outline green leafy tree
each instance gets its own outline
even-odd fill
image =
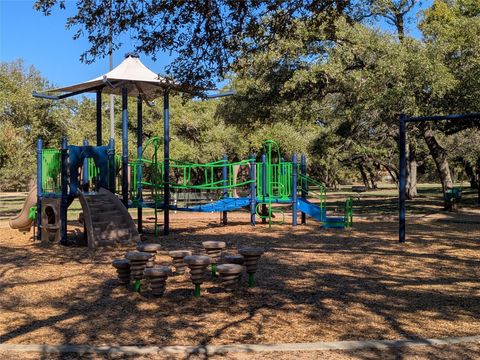
[[[111,44],[114,51],[121,46],[119,42],[122,34],[127,33],[135,43],[135,51],[154,56],[160,51],[172,53],[175,57],[170,66],[171,73],[177,80],[196,84],[212,86],[215,79],[222,78],[231,70],[231,66],[240,53],[255,53],[262,52],[278,39],[278,35],[287,35],[295,30],[298,20],[312,29],[318,28],[320,24],[332,24],[332,20],[343,13],[352,20],[362,17],[368,8],[363,2],[344,0],[333,1],[329,0],[252,0],[234,1],[222,0],[200,1],[195,0],[180,1],[128,0],[121,1],[103,0],[76,1],[76,14],[68,19],[66,27],[76,29],[74,39],[86,35],[91,47],[80,56],[83,61],[90,62],[109,53]],[[37,0],[34,5],[36,9],[48,15],[57,7],[64,8],[70,4],[64,0]]]
[[[1,105],[0,120],[0,188],[5,189],[25,190],[35,173],[35,142],[40,136],[44,141],[45,147],[57,146],[61,137],[66,134],[67,125],[71,117],[69,109],[63,104],[40,100],[32,97],[32,91],[46,89],[49,85],[46,79],[42,78],[38,71],[34,67],[26,68],[22,60],[0,64],[0,101]]]

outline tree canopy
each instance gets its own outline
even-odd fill
[[[137,42],[137,50],[152,55],[161,50],[175,52],[170,74],[184,81],[210,86],[219,78],[227,78],[237,95],[212,101],[202,101],[173,97],[171,103],[172,157],[179,160],[201,162],[219,159],[225,154],[234,159],[244,159],[251,153],[260,153],[263,139],[269,138],[278,141],[284,154],[307,153],[309,170],[330,186],[359,181],[372,188],[383,178],[398,181],[398,117],[402,112],[411,116],[479,111],[480,35],[479,4],[472,0],[438,0],[419,14],[416,0],[328,1],[175,1],[171,2],[150,0],[128,1],[89,0],[78,2],[77,14],[67,24],[89,37],[91,47],[82,56],[88,62],[109,52],[109,41],[128,29]],[[32,171],[34,141],[39,135],[47,141],[47,146],[56,146],[61,136],[68,135],[72,143],[80,143],[85,138],[94,139],[95,105],[89,98],[72,99],[55,103],[31,98],[30,91],[46,89],[50,84],[36,70],[16,62],[2,65],[0,75],[0,98],[2,102],[0,146],[0,173],[7,183],[21,184],[25,174]],[[480,170],[477,123],[464,122],[413,126],[409,129],[408,180],[413,198],[416,181],[440,179],[445,191],[456,179],[468,178],[473,186],[478,186]],[[162,112],[160,108],[145,108],[144,137],[162,136]],[[65,1],[38,0],[36,8],[48,14],[57,6],[70,6]],[[423,38],[411,38],[404,26],[415,18]],[[381,31],[375,23],[381,17],[393,26],[394,32]],[[16,155],[13,149],[29,149],[27,158]],[[130,136],[131,156],[135,156],[134,136]],[[14,167],[23,161],[27,163],[20,173]],[[133,135],[137,125],[132,121],[128,126]],[[131,110],[135,118],[135,107],[132,99]]]
[[[325,24],[332,24],[332,20],[341,15],[346,16],[353,21],[368,14],[369,2],[342,0],[222,0],[197,1],[125,0],[121,1],[103,0],[84,0],[76,2],[76,14],[68,19],[67,27],[76,30],[74,38],[86,36],[91,46],[81,56],[81,60],[88,63],[106,55],[112,50],[120,48],[120,34],[128,33],[135,43],[135,51],[155,58],[160,51],[172,54],[174,59],[167,70],[178,80],[198,85],[213,86],[217,80],[230,72],[235,61],[240,53],[254,54],[263,51],[280,38],[294,32],[298,24],[314,30]],[[63,0],[37,0],[34,8],[48,15],[56,8],[64,9],[71,4]]]

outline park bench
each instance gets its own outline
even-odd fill
[[[448,190],[445,193],[445,206],[447,210],[456,210],[458,204],[461,200],[462,195],[461,194],[461,189],[457,188],[446,189]]]
[[[367,190],[366,186],[352,186],[351,191],[356,193],[357,199],[358,200],[360,200],[361,194],[362,193],[366,192]]]

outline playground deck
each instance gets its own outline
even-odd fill
[[[111,259],[123,255],[126,249],[98,250],[93,256],[87,249],[57,246],[42,248],[32,243],[29,238],[2,225],[0,243],[2,284],[0,298],[0,340],[9,343],[89,344],[186,345],[205,343],[217,344],[240,343],[273,343],[348,340],[422,338],[476,335],[480,333],[480,299],[478,239],[480,235],[480,225],[476,222],[455,222],[469,218],[478,217],[478,213],[422,215],[412,217],[409,242],[403,246],[397,243],[397,221],[389,216],[363,214],[350,230],[320,229],[317,222],[311,221],[295,229],[280,225],[251,227],[248,223],[249,213],[230,213],[228,227],[218,226],[219,213],[178,213],[171,216],[176,231],[163,241],[165,250],[191,248],[200,251],[203,240],[221,240],[227,242],[228,249],[249,245],[265,247],[267,251],[261,261],[256,288],[240,290],[235,296],[223,293],[218,283],[208,282],[203,285],[204,293],[201,299],[192,298],[192,285],[183,277],[169,278],[165,297],[157,299],[132,293],[117,285],[114,269],[110,265]],[[350,358],[348,353],[339,353],[338,358]],[[169,260],[163,254],[159,262]],[[461,348],[467,355],[471,349]]]

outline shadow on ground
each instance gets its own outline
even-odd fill
[[[403,246],[396,243],[396,224],[391,222],[359,222],[352,231],[319,230],[317,225],[312,223],[292,231],[286,226],[274,226],[273,230],[260,226],[253,231],[241,221],[233,220],[227,228],[202,224],[178,226],[172,235],[161,240],[164,250],[189,248],[200,254],[202,240],[225,240],[229,252],[248,246],[262,246],[267,252],[261,259],[256,288],[250,289],[243,286],[234,294],[224,294],[217,279],[207,279],[202,298],[192,298],[192,286],[185,277],[170,278],[165,296],[159,299],[152,298],[148,292],[138,295],[119,285],[109,264],[112,258],[121,255],[126,249],[91,252],[87,249],[55,246],[43,248],[35,244],[24,246],[1,245],[0,292],[3,323],[14,317],[15,321],[3,324],[0,334],[0,342],[23,343],[74,343],[135,345],[237,343],[259,343],[435,337],[473,335],[479,331],[480,296],[478,241],[479,227],[469,227],[469,234],[460,226],[438,222],[416,222],[410,226],[410,243]],[[354,353],[352,358],[369,359],[384,357],[377,350]],[[402,349],[395,349],[395,359],[402,359]],[[473,358],[467,350],[462,358]]]
[[[193,288],[186,277],[170,277],[164,298],[155,299],[147,292],[137,294],[118,284],[110,260],[122,256],[127,249],[104,249],[93,253],[87,249],[57,246],[42,247],[34,243],[17,243],[7,240],[0,241],[0,320],[0,342],[25,343],[140,345],[174,345],[246,343],[265,343],[441,337],[475,335],[480,332],[480,266],[479,244],[480,225],[440,221],[436,218],[415,218],[409,224],[409,244],[397,244],[397,227],[396,222],[364,219],[354,225],[354,230],[321,230],[313,221],[292,231],[288,225],[268,227],[260,225],[253,229],[246,225],[248,214],[239,214],[232,217],[228,227],[214,225],[211,218],[189,218],[175,222],[172,234],[160,240],[164,250],[158,261],[168,261],[165,251],[186,248],[202,253],[201,241],[219,240],[227,242],[227,252],[233,253],[239,247],[261,246],[267,251],[261,260],[257,277],[257,287],[249,289],[244,285],[234,294],[224,293],[218,280],[206,278],[201,299],[192,298]],[[351,359],[405,358],[413,354],[411,349],[365,350],[347,354]],[[460,355],[462,359],[478,359],[478,352],[467,348],[457,349],[455,355],[447,348],[441,351],[438,358]],[[441,219],[457,220],[462,214],[444,214]]]

